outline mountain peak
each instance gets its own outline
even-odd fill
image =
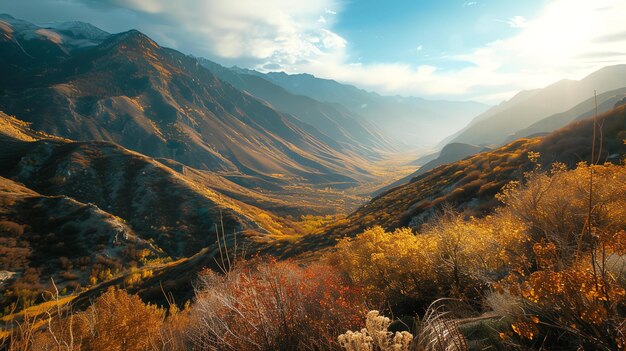
[[[132,28],[131,30],[110,36],[103,44],[103,46],[109,48],[117,46],[123,44],[127,46],[134,47],[152,47],[157,48],[160,46],[156,43],[146,35],[139,31]]]
[[[145,39],[149,39],[148,36],[139,31],[135,29],[132,29],[118,34],[117,33],[117,37],[121,39]]]

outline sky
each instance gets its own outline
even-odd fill
[[[626,0],[427,0],[102,0],[0,0],[0,11],[38,24],[74,20],[89,22],[112,33],[133,29],[142,31],[164,46],[171,47],[188,54],[205,57],[227,66],[233,65],[265,71],[284,71],[288,73],[309,73],[319,77],[333,79],[386,95],[416,96],[497,103],[511,97],[520,90],[539,88],[563,79],[579,79],[604,66],[626,62]]]

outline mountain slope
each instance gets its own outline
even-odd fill
[[[373,195],[377,195],[390,189],[407,183],[414,178],[431,170],[438,166],[451,163],[465,158],[485,150],[485,148],[467,144],[457,143],[450,143],[443,147],[436,158],[424,163],[418,170],[399,180],[376,191]]]
[[[595,101],[593,97],[584,101],[567,111],[550,116],[535,123],[524,129],[517,131],[508,138],[508,141],[541,133],[548,133],[564,126],[573,121],[580,120],[591,117],[595,114]],[[598,106],[598,113],[601,114],[614,108],[626,97],[626,88],[620,88],[620,89],[609,91],[597,96]]]
[[[370,123],[361,116],[342,108],[326,103],[322,103],[306,96],[293,94],[258,75],[246,74],[241,71],[229,69],[208,60],[199,58],[199,62],[222,80],[227,82],[239,89],[247,92],[256,97],[264,100],[280,111],[291,114],[302,121],[311,125],[347,149],[351,149],[360,154],[372,157],[376,157],[378,153],[393,150],[393,142],[379,131],[377,127]]]
[[[65,196],[45,196],[4,177],[0,177],[0,270],[4,273],[0,283],[0,304],[5,305],[12,303],[24,304],[40,300],[42,292],[48,288],[52,277],[60,289],[72,291],[90,284],[90,278],[108,269],[109,274],[115,270],[128,269],[137,257],[133,256],[141,251],[144,257],[162,257],[163,253],[156,249],[148,242],[138,237],[121,219],[101,210],[94,205],[81,203]]]
[[[478,145],[501,144],[512,134],[554,114],[561,113],[592,97],[595,89],[599,94],[624,87],[626,80],[626,65],[619,65],[602,68],[579,81],[562,80],[543,89],[520,93],[512,99],[479,116],[466,128],[452,139],[453,142],[458,142]]]
[[[529,139],[521,139],[494,150],[477,154],[466,159],[438,167],[413,179],[410,183],[390,190],[378,196],[346,218],[344,222],[331,229],[325,236],[310,236],[303,238],[300,250],[310,250],[332,244],[336,238],[356,234],[369,227],[377,225],[390,229],[406,226],[417,228],[424,222],[436,215],[438,210],[445,204],[469,215],[479,216],[488,213],[498,203],[494,197],[504,185],[513,180],[520,180],[525,172],[533,169],[534,165],[528,158],[529,151],[541,153],[540,161],[546,169],[554,162],[564,162],[568,167],[589,158],[592,143],[593,119],[587,119],[573,123],[546,136]],[[601,159],[619,163],[626,153],[626,106],[621,106],[600,116],[599,121],[603,126],[603,146]]]
[[[371,177],[363,167],[367,162],[351,151],[345,149],[312,127],[288,115],[278,112],[267,104],[221,81],[191,58],[173,50],[162,48],[138,31],[132,31],[111,36],[98,46],[83,49],[58,62],[47,63],[23,73],[17,83],[8,81],[0,82],[0,106],[9,113],[19,115],[32,124],[33,128],[57,135],[77,140],[97,140],[112,141],[150,156],[171,158],[196,168],[266,177],[298,178],[311,183],[350,184]]]
[[[108,142],[76,142],[46,138],[20,139],[5,135],[0,137],[0,161],[3,165],[0,175],[22,183],[39,193],[51,196],[68,196],[81,202],[94,204],[104,210],[124,219],[131,229],[144,239],[154,240],[155,244],[170,256],[175,257],[191,255],[215,241],[216,224],[220,223],[229,234],[236,232],[242,235],[264,235],[274,228],[265,224],[273,215],[214,191],[201,179],[190,179],[161,163]],[[13,122],[0,114],[3,127]],[[22,126],[17,125],[24,136],[31,132]]]

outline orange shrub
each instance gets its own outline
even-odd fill
[[[333,267],[317,264],[305,267],[289,261],[272,261],[263,263],[256,261],[243,263],[223,276],[209,270],[202,274],[197,292],[197,299],[192,310],[192,324],[190,328],[191,344],[197,349],[208,350],[328,350],[337,348],[337,337],[340,332],[358,325],[364,309],[360,301],[358,292],[349,287]]]

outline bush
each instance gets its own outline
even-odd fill
[[[507,316],[512,328],[505,334],[516,343],[528,347],[551,347],[576,348],[581,346],[587,350],[602,350],[623,349],[626,344],[624,336],[626,322],[623,313],[626,309],[626,297],[623,256],[626,250],[626,167],[613,165],[593,166],[579,164],[575,170],[566,171],[557,164],[550,173],[529,173],[524,184],[513,184],[505,189],[501,198],[512,215],[528,223],[529,244],[527,248],[526,259],[511,267],[509,275],[496,286],[499,293],[510,296],[511,303],[520,306]]]
[[[192,309],[190,332],[190,341],[194,349],[205,350],[329,350],[337,348],[338,331],[351,328],[358,323],[358,319],[364,310],[357,291],[347,286],[337,271],[333,267],[316,264],[304,268],[290,261],[270,262],[251,261],[240,264],[223,276],[208,270],[200,276],[196,301]]]
[[[32,350],[48,350],[59,349],[82,350],[138,351],[149,350],[161,343],[160,335],[164,320],[165,311],[155,306],[147,305],[136,295],[130,295],[123,290],[111,288],[102,295],[85,311],[74,314],[70,313],[63,318],[54,320],[49,329],[41,331],[35,339]]]
[[[424,227],[423,234],[415,234],[409,229],[399,229],[390,233],[379,227],[374,227],[353,238],[346,238],[338,243],[336,252],[330,255],[330,262],[338,267],[349,276],[355,285],[364,289],[371,303],[381,306],[390,306],[395,313],[410,314],[423,311],[434,301],[441,297],[450,297],[471,298],[479,302],[481,292],[494,282],[506,275],[508,265],[517,258],[517,249],[525,239],[522,224],[506,213],[480,220],[472,219],[465,221],[461,215],[448,211],[440,215],[438,219]]]

